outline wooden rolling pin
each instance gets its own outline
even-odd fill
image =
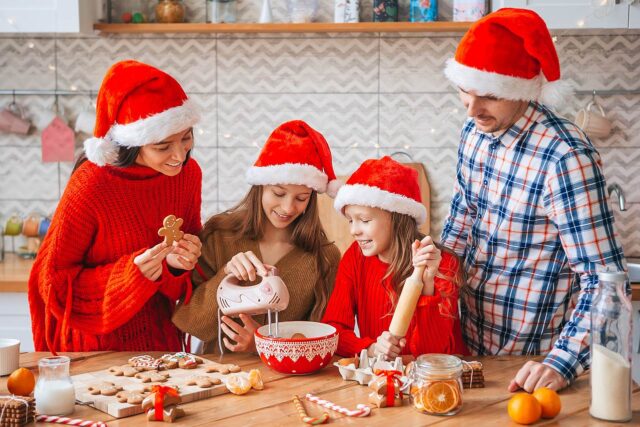
[[[422,292],[423,285],[422,278],[425,266],[417,266],[410,277],[406,279],[405,283],[402,290],[389,328],[390,333],[397,337],[404,337],[406,333],[416,308],[418,300]]]

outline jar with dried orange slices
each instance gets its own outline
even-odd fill
[[[462,361],[454,356],[443,354],[429,354],[420,356],[411,365],[407,374],[410,382],[410,402],[419,411],[427,414],[448,416],[456,414],[462,407],[462,384],[461,380],[462,370]]]

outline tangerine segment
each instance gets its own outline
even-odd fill
[[[226,386],[232,394],[241,395],[246,394],[252,387],[249,379],[241,373],[234,374],[230,374],[226,376]]]
[[[431,384],[424,391],[424,393],[422,401],[425,407],[427,407],[429,411],[438,414],[442,414],[447,413],[456,408],[459,402],[459,395],[456,387],[452,386],[449,382],[439,381]]]

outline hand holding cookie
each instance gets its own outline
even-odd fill
[[[171,268],[186,270],[193,270],[201,254],[202,243],[197,236],[189,234],[184,234],[182,238],[173,244],[173,252],[167,255],[167,263]]]

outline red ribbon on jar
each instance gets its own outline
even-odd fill
[[[387,406],[390,407],[394,406],[395,402],[395,385],[398,385],[400,400],[403,396],[401,389],[402,384],[400,379],[402,375],[401,371],[393,370],[377,370],[374,372],[376,376],[385,376],[387,380],[386,385],[386,396]]]

